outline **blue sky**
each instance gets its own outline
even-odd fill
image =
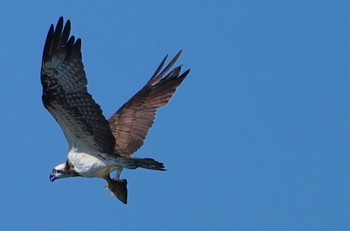
[[[0,39],[1,60],[0,64],[1,148],[1,187],[0,230],[270,230],[350,230],[350,41],[350,3],[346,1],[191,1],[102,1],[98,4],[92,1],[14,1],[4,0],[0,9],[0,24],[2,32]],[[66,160],[67,145],[60,128],[41,103],[41,86],[39,78],[43,45],[50,24],[55,24],[60,16],[72,20],[72,34],[83,39],[83,58],[89,82],[89,90],[108,117],[143,86],[166,54],[173,56],[182,48],[184,53],[179,62],[185,69],[190,68],[191,73],[168,106],[159,111],[156,122],[137,157],[151,157],[165,163],[168,172],[157,172],[138,169],[123,172],[122,177],[128,178],[129,204],[124,205],[108,194],[103,180],[78,178],[49,182],[49,174],[54,166]]]

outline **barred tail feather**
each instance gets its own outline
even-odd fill
[[[162,163],[150,158],[144,158],[142,159],[138,158],[133,159],[136,161],[137,166],[142,168],[149,169],[153,170],[164,171],[166,170],[163,163]]]
[[[118,161],[122,163],[124,168],[131,169],[135,169],[140,167],[143,168],[148,169],[161,171],[165,171],[166,170],[163,163],[157,161],[151,158],[138,158],[122,157],[118,157]]]

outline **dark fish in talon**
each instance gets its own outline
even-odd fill
[[[108,184],[106,187],[108,189],[121,201],[125,204],[127,204],[127,196],[128,192],[127,187],[127,180],[125,179],[119,180],[121,179],[111,179],[109,176],[105,178]]]

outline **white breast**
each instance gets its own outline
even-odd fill
[[[103,159],[99,157],[99,154],[102,155],[104,154],[96,153],[91,153],[81,152],[77,150],[70,150],[68,154],[68,158],[73,165],[76,172],[80,174],[81,176],[90,178],[93,177],[97,177],[101,178],[113,171],[117,170],[116,169],[115,165],[111,164],[110,161],[103,160]]]

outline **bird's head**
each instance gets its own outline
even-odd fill
[[[53,182],[57,179],[61,179],[63,178],[79,176],[80,175],[76,172],[71,164],[68,164],[67,162],[58,165],[53,169],[51,174],[50,175],[50,181]]]

